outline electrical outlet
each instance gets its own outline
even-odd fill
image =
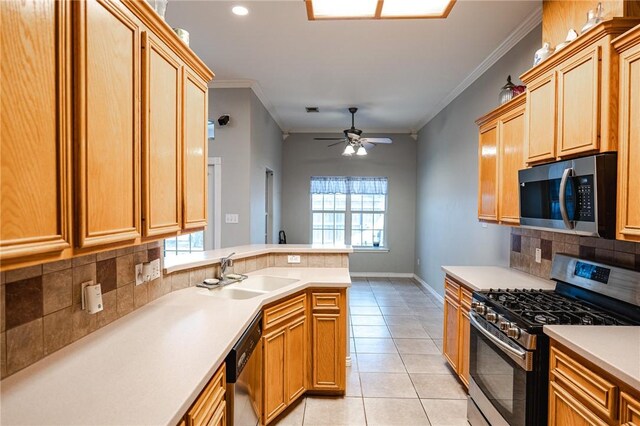
[[[140,263],[135,265],[135,285],[140,285],[144,283],[145,282],[144,278],[143,269],[143,265],[144,264]]]
[[[239,215],[237,214],[231,214],[227,213],[226,215],[225,213],[225,223],[230,224],[235,224],[239,223]]]
[[[152,281],[160,277],[160,259],[156,259],[148,263],[150,263],[150,268],[149,281]]]
[[[291,264],[298,264],[301,262],[301,258],[300,255],[288,255],[288,263]]]
[[[541,250],[540,248],[536,248],[535,251],[535,262],[537,263],[541,263]]]
[[[482,222],[481,224],[482,228],[487,228],[488,226],[489,225],[485,222]]]

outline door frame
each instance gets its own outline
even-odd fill
[[[209,196],[213,196],[213,212],[209,212],[208,225],[207,230],[205,230],[205,241],[210,241],[210,236],[207,238],[207,233],[213,232],[213,242],[214,246],[206,249],[206,250],[219,249],[221,246],[221,195],[222,161],[221,157],[208,157],[207,166],[207,173],[212,167],[214,172],[213,180],[214,184],[212,188],[209,189],[210,192]],[[207,209],[210,208],[208,204]]]

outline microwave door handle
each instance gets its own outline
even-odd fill
[[[489,340],[501,349],[523,368],[527,371],[532,371],[532,366],[527,361],[527,352],[523,350],[519,350],[505,343],[484,329],[484,327],[477,321],[477,315],[474,311],[470,311],[469,314],[470,321],[473,326]]]
[[[573,168],[566,168],[563,173],[561,180],[559,191],[559,200],[561,216],[565,226],[568,229],[573,229],[575,224],[569,219],[566,206],[566,188],[568,180],[573,174]]]

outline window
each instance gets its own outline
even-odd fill
[[[204,231],[200,231],[171,238],[164,239],[164,257],[196,252],[204,250]]]
[[[386,238],[385,229],[386,219],[387,189],[388,185],[387,178],[381,177],[311,177],[312,244],[348,244],[358,247],[386,247]]]

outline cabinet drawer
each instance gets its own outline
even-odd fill
[[[304,314],[306,311],[306,294],[302,294],[275,306],[265,309],[263,314],[264,328],[266,329],[272,327],[297,315]]]
[[[226,385],[225,372],[225,365],[223,364],[199,396],[192,407],[188,412],[186,418],[187,422],[187,426],[191,426],[208,425],[218,411],[221,401],[224,405],[224,398]]]
[[[620,404],[620,421],[623,425],[636,426],[640,426],[640,401],[629,394],[625,392],[621,392]]]
[[[460,294],[460,301],[462,309],[466,312],[467,312],[471,309],[472,293],[471,291],[463,287],[461,287]]]
[[[446,296],[452,299],[452,301],[457,302],[461,301],[460,300],[460,285],[454,282],[447,278],[445,278],[445,296]]]
[[[312,293],[312,306],[313,310],[321,310],[340,311],[340,293]]]
[[[550,366],[551,379],[560,383],[578,398],[582,399],[584,403],[588,404],[590,409],[607,419],[617,419],[618,389],[616,385],[605,379],[562,352],[556,347],[551,347]]]

